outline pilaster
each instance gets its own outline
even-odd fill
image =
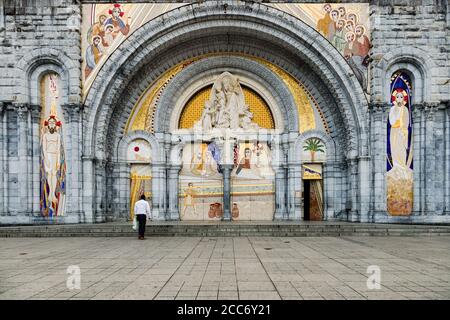
[[[105,214],[107,209],[106,207],[107,203],[106,198],[106,169],[107,161],[103,159],[95,159],[94,163],[95,167],[95,201],[94,212],[95,222],[104,222],[106,218]]]
[[[323,178],[323,185],[324,195],[323,199],[324,205],[324,220],[327,221],[336,219],[339,206],[336,202],[338,196],[336,192],[337,188],[336,181],[336,176],[339,171],[339,167],[337,162],[332,161],[328,161],[323,164],[323,170],[322,174]]]
[[[444,214],[450,215],[450,101],[447,101],[446,106],[445,114],[444,139],[444,145],[445,155],[444,162],[445,160],[444,167]]]
[[[29,105],[25,104],[19,104],[15,106],[17,111],[18,133],[18,173],[18,190],[27,194],[16,195],[19,197],[18,206],[18,213],[22,215],[29,215],[30,213],[29,203],[27,199],[21,197],[27,197],[27,195],[31,194],[30,188],[30,184],[28,182],[29,175],[28,164],[28,125],[29,109]]]
[[[82,156],[83,172],[83,193],[82,210],[84,214],[83,222],[95,222],[95,218],[94,211],[96,197],[95,196],[96,189],[95,186],[95,173],[94,158],[89,156]]]
[[[386,103],[380,104],[371,104],[372,122],[372,128],[373,132],[372,141],[372,170],[373,184],[372,211],[369,216],[369,220],[373,219],[375,215],[386,215],[387,206],[386,181],[386,166],[387,144],[387,121],[390,108],[390,105]]]
[[[221,167],[222,172],[223,176],[223,216],[222,220],[226,221],[230,221],[231,219],[231,172],[233,168],[233,165],[227,164],[222,164]]]
[[[424,104],[414,104],[413,107],[413,143],[413,190],[413,211],[412,215],[421,215],[424,209],[424,198],[423,167],[424,163],[423,159],[424,155],[424,135],[422,131],[424,119]]]
[[[0,216],[7,213],[5,193],[7,193],[7,187],[4,182],[6,177],[7,173],[5,166],[7,159],[7,140],[6,127],[6,122],[3,121],[6,116],[6,106],[4,102],[0,102]]]
[[[347,173],[348,175],[349,187],[350,185],[349,203],[348,210],[349,208],[348,217],[349,221],[355,222],[360,220],[360,213],[358,210],[358,200],[359,202],[358,191],[359,186],[358,181],[358,159],[354,158],[350,158],[352,159],[347,159],[348,169]]]
[[[425,186],[425,215],[431,215],[435,214],[436,205],[435,207],[436,200],[435,197],[435,184],[436,164],[434,128],[434,124],[435,114],[438,106],[434,104],[426,104],[424,109],[425,117],[425,143],[424,147],[425,155],[423,159],[426,164],[424,167],[425,179],[424,178]]]
[[[31,159],[29,167],[30,171],[30,175],[32,192],[30,194],[32,216],[40,216],[40,172],[41,150],[40,122],[41,118],[41,113],[42,107],[39,105],[31,105],[30,107],[31,119],[30,123],[31,133],[30,132],[31,140]]]
[[[180,220],[179,201],[179,173],[181,169],[181,165],[171,165],[168,169],[168,193],[169,197],[168,208],[168,216],[170,220]]]
[[[285,145],[280,141],[282,139],[277,139],[278,145],[275,150],[278,152],[278,157],[277,162],[273,165],[273,169],[275,173],[275,209],[274,220],[283,220],[287,219],[288,215],[287,200],[287,194],[288,190],[287,185],[287,174],[286,159],[287,157]]]
[[[66,104],[62,106],[66,122],[63,126],[65,141],[65,145],[67,168],[67,183],[66,190],[67,204],[70,205],[70,211],[78,214],[81,210],[81,206],[82,164],[81,158],[82,140],[80,129],[80,125],[82,118],[83,109],[82,105],[74,104]]]
[[[166,163],[153,163],[152,168],[152,214],[155,219],[162,220],[166,219],[165,205],[166,191]]]

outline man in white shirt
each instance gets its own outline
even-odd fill
[[[145,195],[141,195],[140,200],[135,203],[134,212],[135,215],[138,223],[139,224],[138,228],[139,232],[139,240],[144,240],[145,229],[146,221],[147,217],[150,221],[151,219],[151,212],[149,203],[145,200]]]

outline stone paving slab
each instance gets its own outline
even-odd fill
[[[158,237],[140,241],[134,238],[0,238],[0,299],[116,299],[201,300],[272,299],[295,300],[325,299],[329,300],[378,299],[450,299],[450,236],[432,237],[352,237],[217,237]],[[68,266],[78,266],[80,270],[81,289],[67,289]],[[369,266],[378,266],[381,272],[380,289],[370,289],[367,285]]]

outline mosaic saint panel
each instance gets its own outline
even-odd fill
[[[60,79],[58,75],[53,73],[45,75],[42,79],[40,88],[41,96],[41,105],[42,107],[40,125],[40,144],[41,148],[40,161],[40,209],[41,215],[50,218],[64,215],[65,207],[66,183],[66,167],[63,130],[64,120],[60,104]]]
[[[145,23],[166,12],[186,4],[180,3],[154,3],[128,4],[109,3],[105,4],[83,4],[82,30],[83,74],[83,92],[85,97],[96,75],[102,66],[118,46],[131,34]]]
[[[303,4],[283,3],[267,4],[294,16],[313,27],[323,35],[339,52],[348,62],[362,86],[364,91],[368,93],[368,79],[369,51],[371,46],[370,39],[369,8],[369,3],[358,3],[354,4],[348,3]]]
[[[101,67],[120,44],[135,31],[146,23],[162,14],[186,4],[187,3],[130,3],[116,4],[112,3],[94,4],[84,4],[82,20],[83,84],[83,96],[85,97]],[[368,52],[370,47],[369,24],[369,3],[314,4],[296,3],[272,3],[268,5],[292,15],[310,25],[322,34],[347,60],[354,71],[356,76],[366,91],[368,90]]]
[[[402,72],[396,72],[391,79],[391,106],[388,119],[387,128],[387,159],[386,163],[387,167],[386,179],[387,187],[387,211],[392,215],[410,215],[412,211],[413,199],[413,154],[412,149],[413,143],[412,139],[413,135],[413,126],[411,99],[411,81],[408,75]]]

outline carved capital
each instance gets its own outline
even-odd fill
[[[424,105],[424,111],[426,119],[426,120],[430,121],[434,120],[434,116],[438,108],[439,104],[435,103],[427,103],[425,104]]]
[[[181,165],[170,165],[169,170],[169,175],[178,177],[178,175],[182,167]]]
[[[109,172],[113,172],[116,165],[116,164],[110,161],[107,161],[105,165],[106,170]]]
[[[342,171],[346,171],[348,168],[348,164],[344,161],[343,161],[338,164],[338,168]]]
[[[355,174],[357,173],[358,165],[358,161],[360,161],[356,158],[347,158],[347,168],[351,170],[349,171],[353,174]]]
[[[446,107],[447,111],[450,110],[450,99],[448,100],[442,100],[441,103]]]
[[[226,173],[230,174],[232,170],[234,166],[235,165],[230,164],[220,164],[220,168],[224,174]]]
[[[387,103],[373,103],[369,104],[369,111],[373,114],[374,118],[374,120],[379,121],[380,121],[383,119],[384,115],[388,113],[390,108],[390,105]]]
[[[30,110],[32,118],[32,122],[35,123],[39,123],[40,118],[42,109],[42,106],[37,104],[35,105],[30,105]]]
[[[79,104],[64,104],[60,106],[62,109],[67,122],[77,122],[81,121],[81,116],[83,109],[83,105]]]
[[[423,111],[424,111],[425,107],[426,106],[422,103],[417,103],[419,104],[414,104],[412,107],[412,111],[415,118],[419,118]]]
[[[98,170],[104,170],[106,167],[107,161],[105,159],[101,159],[95,158],[94,159],[95,168]]]
[[[388,103],[379,102],[369,103],[369,110],[371,110],[373,112],[382,112],[386,109],[388,109],[390,108],[390,104]]]
[[[26,121],[27,122],[29,109],[30,109],[28,104],[16,104],[14,105],[17,111],[18,119],[19,122]]]

